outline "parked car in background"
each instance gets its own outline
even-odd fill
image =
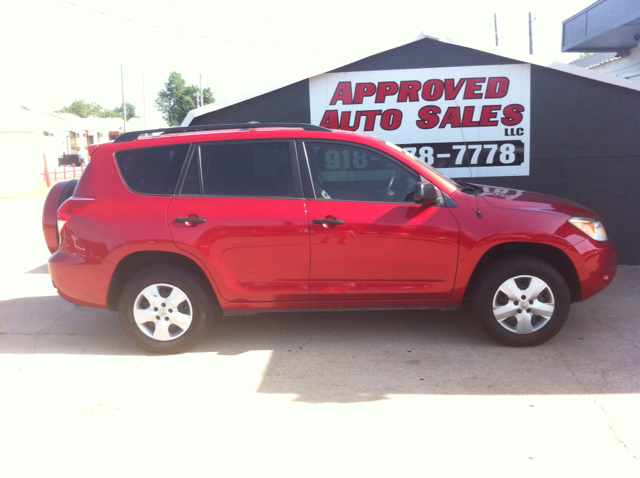
[[[85,160],[83,156],[79,154],[64,154],[58,158],[58,166],[64,166],[69,165],[71,166],[80,167],[85,164]]]
[[[452,180],[395,145],[373,136],[301,124],[249,124],[196,126],[124,133],[113,142],[97,145],[80,180],[57,183],[47,197],[43,215],[44,235],[51,253],[49,267],[54,286],[62,297],[79,306],[118,310],[123,329],[140,346],[156,354],[187,351],[203,336],[210,318],[221,312],[229,316],[275,311],[456,308],[468,297],[482,328],[496,341],[510,346],[534,346],[553,338],[565,323],[571,303],[587,299],[611,284],[616,272],[617,254],[597,214],[571,201],[537,193],[478,185]]]

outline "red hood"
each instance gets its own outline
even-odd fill
[[[514,209],[531,209],[544,210],[563,213],[572,216],[588,216],[600,219],[594,212],[575,202],[570,200],[540,193],[521,190],[481,185],[475,185],[483,189],[483,192],[477,196],[483,198],[489,205],[497,208]]]

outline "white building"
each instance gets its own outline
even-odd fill
[[[123,121],[119,118],[83,118],[67,113],[44,113],[28,111],[19,107],[6,107],[0,117],[0,149],[3,153],[2,175],[0,173],[0,195],[37,187],[44,181],[45,157],[48,171],[52,172],[58,169],[58,158],[64,154],[79,154],[88,159],[88,146],[113,140],[123,132]],[[127,123],[127,130],[142,129],[140,121],[134,118]]]

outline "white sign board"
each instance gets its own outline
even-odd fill
[[[334,73],[327,73],[309,79],[311,123],[331,128],[369,133],[397,144],[451,177],[529,176],[530,94],[530,64],[521,64],[421,69]]]

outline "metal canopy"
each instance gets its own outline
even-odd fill
[[[625,52],[637,46],[640,39],[640,0],[600,0],[563,22],[562,52]]]

